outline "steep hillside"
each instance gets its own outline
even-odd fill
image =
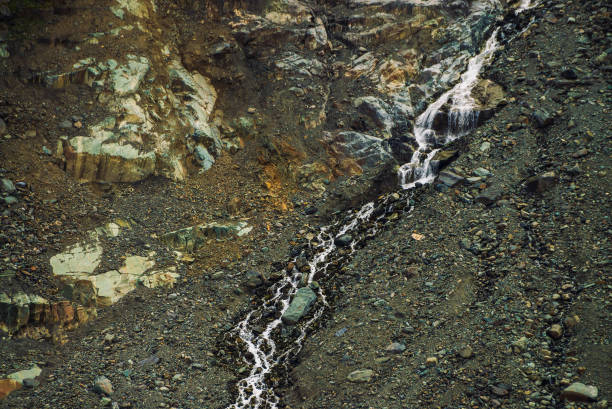
[[[604,1],[465,1],[375,0],[311,1],[115,0],[33,1],[0,1],[0,226],[0,407],[166,407],[261,408],[606,407],[610,392],[610,121],[611,82],[610,7]]]

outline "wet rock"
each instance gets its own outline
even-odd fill
[[[449,171],[441,171],[438,177],[438,180],[445,185],[451,187],[453,187],[465,181],[465,178],[454,173]]]
[[[546,111],[542,109],[538,109],[532,113],[531,118],[532,122],[536,128],[544,128],[550,126],[553,122],[553,117]]]
[[[348,374],[347,378],[350,382],[359,383],[366,383],[370,382],[374,374],[373,370],[369,369],[362,369],[360,370],[356,370]]]
[[[437,161],[441,167],[447,166],[449,164],[457,157],[458,153],[457,151],[453,150],[441,150],[436,153],[432,159],[433,161]]]
[[[350,234],[346,234],[339,237],[335,237],[334,244],[339,247],[349,247],[353,240],[353,238]]]
[[[298,289],[289,307],[281,317],[282,321],[287,325],[294,325],[309,312],[311,308],[317,300],[317,296],[313,290],[308,287],[303,287]]]
[[[551,171],[550,172],[546,172],[536,176],[530,177],[526,182],[526,189],[531,192],[541,193],[551,188],[556,183],[557,179],[555,172]]]
[[[113,393],[113,388],[111,383],[109,379],[104,376],[99,376],[94,379],[93,386],[94,391],[97,393],[109,396]]]
[[[590,385],[586,385],[582,383],[576,382],[567,387],[561,394],[561,398],[572,401],[582,401],[586,402],[591,401],[596,401],[598,394],[598,388]]]

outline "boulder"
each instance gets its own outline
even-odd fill
[[[0,382],[0,400],[1,400],[7,397],[8,395],[14,391],[19,390],[22,388],[22,384],[12,379],[1,379]]]
[[[528,191],[533,192],[541,193],[551,188],[557,181],[557,177],[554,171],[550,171],[528,178],[525,185]]]
[[[317,296],[313,290],[308,287],[305,287],[298,289],[291,303],[288,308],[283,314],[281,318],[286,325],[294,325],[308,313],[316,301],[317,300]]]
[[[572,401],[581,401],[585,402],[597,400],[598,392],[598,387],[582,384],[584,383],[575,382],[563,390],[561,394],[561,398]]]
[[[136,92],[139,88],[141,83],[150,67],[150,61],[145,57],[139,57],[132,55],[128,55],[126,64],[119,66],[111,71],[111,82],[114,92],[119,95],[124,95]]]
[[[66,160],[66,171],[78,180],[84,182],[124,182],[131,183],[140,181],[153,174],[156,164],[156,156],[154,152],[141,153],[130,144],[121,145],[117,143],[103,143],[98,139],[81,136],[76,136],[64,145],[64,153]]]

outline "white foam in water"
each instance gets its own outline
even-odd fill
[[[519,14],[533,7],[534,5],[531,4],[531,0],[521,0],[521,2],[519,6],[514,13]]]
[[[244,343],[251,357],[244,362],[252,367],[249,375],[238,383],[238,397],[235,403],[229,407],[233,409],[254,409],[265,408],[274,409],[278,407],[279,399],[271,388],[266,385],[265,378],[275,366],[282,362],[289,355],[298,353],[302,346],[302,342],[306,335],[306,329],[321,316],[327,304],[323,292],[319,290],[319,299],[323,305],[316,310],[312,318],[302,325],[300,334],[294,342],[294,346],[277,356],[278,351],[271,334],[283,322],[278,318],[267,324],[263,332],[257,336],[252,327],[256,311],[251,311],[237,326],[234,330]],[[374,210],[374,202],[366,203],[346,224],[339,228],[336,234],[329,232],[334,226],[327,226],[322,228],[318,236],[319,243],[317,252],[309,264],[311,268],[308,283],[312,283],[314,277],[324,275],[327,271],[329,255],[333,253],[336,248],[334,239],[354,230],[357,226],[369,220]],[[286,311],[290,304],[291,299],[297,290],[301,279],[301,274],[295,267],[292,271],[287,271],[285,277],[270,288],[274,296],[268,300],[260,307],[259,312],[274,306],[279,312],[279,318]],[[350,247],[353,251],[356,244],[354,240]]]
[[[427,184],[433,182],[437,174],[437,170],[432,162],[436,152],[435,146],[440,146],[452,141],[468,133],[476,126],[478,117],[475,111],[475,102],[471,94],[473,88],[478,80],[482,67],[490,62],[498,45],[497,36],[498,30],[495,30],[480,53],[469,60],[467,70],[463,73],[459,82],[451,89],[443,94],[424,111],[417,119],[415,123],[414,133],[418,148],[413,154],[410,162],[401,166],[399,172],[400,182],[402,189],[410,189],[419,184]],[[433,127],[435,119],[445,105],[450,102],[450,106],[448,114],[448,128],[445,135],[437,135]]]

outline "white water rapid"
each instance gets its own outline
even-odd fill
[[[328,305],[322,289],[314,284],[315,278],[322,281],[328,274],[327,270],[330,264],[346,257],[337,251],[335,239],[344,235],[368,227],[367,234],[375,235],[378,221],[385,213],[372,220],[373,215],[381,205],[388,211],[393,205],[384,202],[368,203],[359,210],[348,215],[343,222],[323,227],[319,233],[313,255],[308,263],[311,269],[306,278],[295,266],[291,271],[285,271],[284,278],[273,285],[269,290],[270,296],[257,308],[248,313],[233,331],[243,343],[247,353],[243,355],[243,361],[251,367],[249,375],[237,383],[238,394],[236,402],[227,409],[277,409],[280,400],[273,390],[267,378],[276,366],[286,363],[300,352],[309,327],[321,317]],[[433,183],[437,173],[434,157],[439,147],[468,133],[476,127],[478,119],[471,93],[484,66],[490,63],[498,46],[497,36],[498,30],[494,30],[480,53],[469,60],[467,68],[456,85],[433,102],[416,120],[414,133],[418,147],[410,161],[401,167],[399,173],[401,188],[407,190],[419,185]],[[273,339],[273,332],[281,329],[283,324],[280,318],[287,309],[300,284],[307,284],[318,291],[315,311],[310,319],[297,325],[299,336],[281,351]],[[448,123],[445,131],[440,136],[433,128],[436,117],[444,107],[448,107]],[[523,0],[515,12],[520,13],[532,7],[531,1]],[[347,252],[354,252],[359,239],[354,239]]]
[[[414,133],[418,148],[413,154],[410,162],[401,166],[399,172],[400,184],[403,189],[410,189],[419,184],[427,184],[433,182],[437,174],[437,170],[432,160],[438,150],[434,147],[444,145],[468,133],[477,126],[478,114],[475,110],[475,102],[471,94],[473,88],[478,80],[482,67],[490,62],[498,46],[497,35],[498,30],[495,30],[480,53],[469,60],[467,71],[463,73],[459,82],[451,89],[443,94],[426,109],[417,119],[415,123]],[[441,113],[441,109],[448,104],[450,104],[448,111],[448,127],[444,135],[438,135],[433,128],[435,119]]]

